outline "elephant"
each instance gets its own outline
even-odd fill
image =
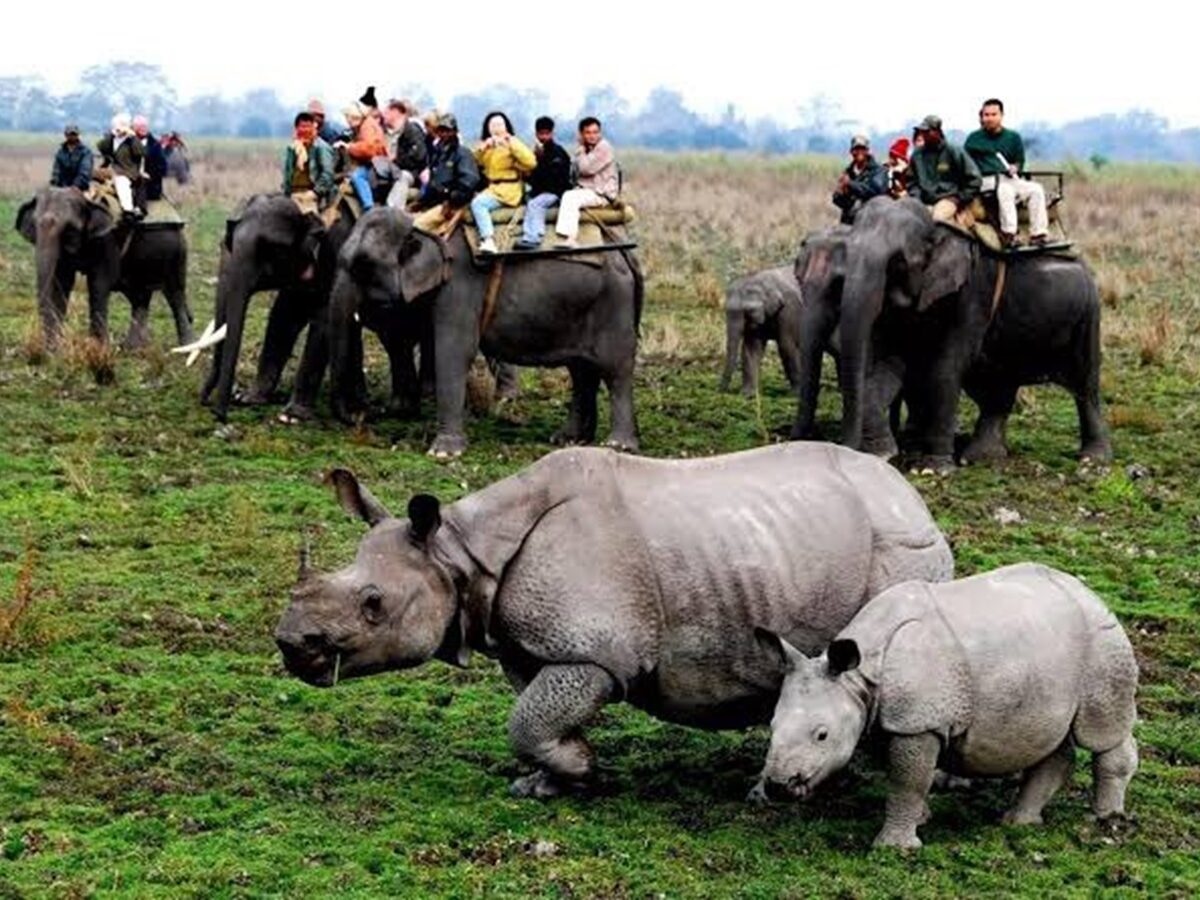
[[[133,319],[123,345],[128,349],[136,349],[149,342],[149,304],[153,292],[161,289],[171,307],[180,343],[192,341],[192,316],[186,300],[187,245],[181,227],[127,230],[132,226],[116,223],[107,211],[93,204],[76,188],[44,187],[18,210],[15,227],[36,249],[38,307],[43,333],[49,347],[59,344],[71,290],[78,273],[87,279],[91,337],[108,342],[108,308],[110,292],[117,290],[130,299]]]
[[[330,304],[331,376],[335,409],[343,419],[361,414],[361,323],[379,329],[403,323],[411,304],[427,305],[432,318],[438,429],[429,451],[434,458],[455,458],[465,452],[464,401],[468,370],[479,349],[490,359],[526,366],[567,366],[573,382],[568,422],[553,440],[567,444],[593,441],[597,427],[596,400],[601,380],[609,389],[612,410],[609,446],[635,452],[638,442],[633,402],[633,378],[644,287],[637,259],[627,250],[603,252],[598,264],[555,258],[511,258],[477,266],[461,228],[447,239],[416,229],[409,215],[400,211],[377,207],[363,216],[341,250]]]
[[[241,346],[249,300],[255,292],[271,290],[278,291],[271,308],[254,386],[240,401],[252,405],[270,402],[301,331],[308,325],[308,333],[289,402],[283,415],[291,419],[311,418],[328,359],[327,329],[329,292],[332,285],[337,253],[352,229],[352,222],[344,215],[326,230],[314,216],[304,214],[292,200],[281,194],[253,195],[244,205],[239,218],[228,226],[218,279],[214,325],[225,328],[224,339],[214,341],[218,346],[200,396],[202,403],[209,403],[215,389],[214,415],[225,422],[233,397],[236,366]]]
[[[744,396],[753,397],[758,393],[760,368],[767,341],[775,340],[786,376],[793,390],[798,386],[799,360],[794,329],[780,328],[780,320],[796,313],[791,307],[801,303],[801,295],[792,264],[770,268],[738,279],[731,283],[726,294],[726,358],[720,384],[721,391],[728,391],[740,353],[742,372],[741,390]]]
[[[885,412],[902,393],[910,412],[909,426],[916,440],[916,466],[943,472],[953,469],[958,397],[964,388],[981,409],[972,436],[959,459],[964,463],[1006,457],[1006,426],[1020,386],[1050,381],[1066,387],[1075,397],[1080,424],[1082,458],[1103,461],[1112,457],[1100,404],[1100,306],[1094,278],[1083,261],[1046,254],[1007,258],[998,296],[1001,259],[952,227],[934,223],[927,209],[916,200],[883,198],[867,202],[850,232],[816,251],[802,250],[797,260],[797,275],[806,299],[800,318],[800,391],[793,438],[814,438],[821,351],[834,327],[840,330],[839,380],[843,403],[841,440],[844,445],[889,457],[899,451]]]

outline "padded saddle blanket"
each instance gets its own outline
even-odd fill
[[[186,223],[177,209],[168,199],[148,201],[146,205],[146,216],[136,223],[140,229],[173,228],[182,228]],[[111,182],[93,182],[87,195],[89,202],[103,210],[116,222],[120,222],[123,214],[115,189]]]
[[[577,242],[580,247],[585,247],[629,240],[625,226],[634,221],[635,213],[632,206],[624,204],[618,207],[600,207],[582,210]],[[511,252],[514,244],[521,239],[525,206],[513,208],[500,208],[491,213],[495,230],[494,239],[499,253]],[[476,262],[485,262],[490,256],[478,252],[480,240],[473,217],[468,209],[462,223],[464,233]],[[561,256],[563,260],[599,267],[603,262],[604,251],[595,253],[575,253]],[[539,250],[552,251],[559,240],[553,228],[547,227]],[[549,227],[557,222],[557,207],[548,211],[546,221]]]

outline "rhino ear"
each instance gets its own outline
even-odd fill
[[[410,535],[414,542],[424,547],[437,530],[441,524],[440,503],[436,497],[426,494],[419,494],[412,497],[408,505],[408,514],[410,522]]]
[[[827,652],[828,668],[829,675],[834,677],[858,667],[861,661],[861,656],[857,643],[850,639],[840,639],[832,642]]]
[[[785,670],[790,671],[795,669],[799,661],[806,659],[803,653],[789,643],[777,633],[761,627],[756,627],[754,631],[756,640],[760,648],[769,656],[777,660],[779,666]]]
[[[331,484],[343,509],[352,515],[356,515],[373,527],[385,519],[392,518],[391,514],[383,504],[372,495],[370,491],[361,485],[354,474],[348,470],[339,468],[331,471],[325,477],[326,483]]]

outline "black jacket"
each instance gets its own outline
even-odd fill
[[[416,177],[427,165],[429,159],[425,133],[416,122],[409,121],[396,140],[396,148],[393,161],[397,168],[410,172]]]
[[[93,155],[90,149],[81,142],[72,147],[64,141],[55,155],[50,185],[58,187],[75,187],[81,190],[87,190],[90,184],[93,164]]]
[[[146,200],[160,200],[163,195],[163,180],[167,172],[167,159],[161,143],[151,134],[147,134],[144,143],[145,159],[144,163]]]
[[[472,200],[481,183],[480,174],[473,154],[456,139],[436,145],[430,165],[430,180],[421,199],[422,208],[429,208],[446,202],[456,208],[464,207]]]
[[[572,187],[571,168],[571,158],[563,147],[554,141],[549,141],[542,149],[536,168],[528,179],[531,197],[543,194],[552,194],[559,197]]]

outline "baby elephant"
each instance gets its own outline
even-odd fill
[[[1009,824],[1040,824],[1042,808],[1071,775],[1076,744],[1092,751],[1093,809],[1098,818],[1123,813],[1125,791],[1139,760],[1132,732],[1138,671],[1131,645],[1117,620],[1096,595],[1073,577],[1041,565],[1021,564],[940,585],[911,581],[888,588],[862,608],[819,658],[808,658],[774,634],[759,630],[758,639],[782,655],[789,670],[772,721],[772,737],[762,780],[768,794],[805,798],[815,786],[847,763],[865,732],[883,737],[890,771],[885,821],[875,846],[920,847],[916,829],[929,818],[926,796],[937,768],[968,776],[1024,775],[1015,806],[1004,817]]]

